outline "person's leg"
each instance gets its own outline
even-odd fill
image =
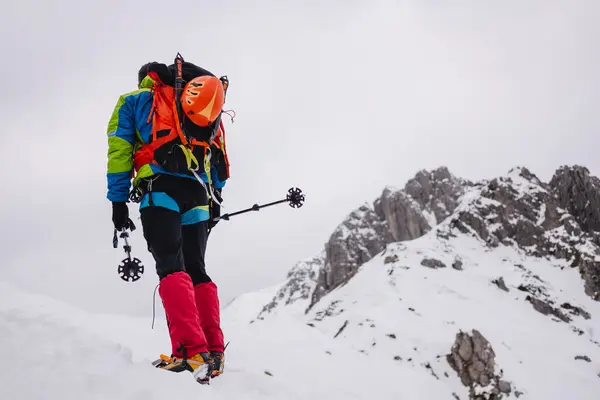
[[[205,267],[205,257],[208,235],[208,224],[205,220],[194,224],[182,226],[183,242],[183,254],[185,267],[195,285],[202,283],[206,283],[211,282],[211,278],[207,275]]]
[[[181,222],[181,216],[178,211],[156,205],[142,208],[140,212],[141,214],[144,236],[155,260],[157,273],[160,279],[159,291],[166,313],[172,345],[172,355],[179,358],[184,356],[191,357],[199,353],[207,353],[207,347],[206,338],[198,323],[199,318],[195,298],[194,287],[190,276],[185,272],[183,250],[183,242]],[[155,195],[155,200],[160,197]]]
[[[220,305],[217,286],[211,279],[206,272],[205,263],[205,256],[208,237],[208,227],[207,216],[203,213],[196,213],[196,218],[191,218],[191,214],[186,213],[183,220],[185,224],[182,226],[183,238],[183,253],[186,270],[191,277],[194,286],[195,298],[200,325],[206,337],[208,346],[208,351],[212,353],[216,352],[223,353],[224,349],[224,339],[220,324]]]

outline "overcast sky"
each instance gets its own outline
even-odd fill
[[[2,141],[0,148],[2,188],[0,278],[102,312],[128,312],[146,317],[151,314],[152,292],[157,282],[152,258],[145,250],[141,229],[134,233],[133,251],[147,267],[143,280],[133,284],[120,281],[115,271],[124,251],[112,249],[111,207],[106,198],[106,126],[119,95],[136,89],[137,70],[148,61],[171,63],[177,54],[231,80],[226,107],[237,111],[235,123],[226,122],[232,176],[224,191],[227,212],[282,198],[291,186],[299,186],[306,194],[306,205],[297,211],[282,205],[219,223],[208,243],[208,272],[220,287],[224,303],[238,294],[278,283],[296,261],[318,254],[336,225],[358,205],[375,200],[386,184],[400,187],[419,170],[447,165],[454,174],[471,179],[491,178],[523,164],[546,181],[560,164],[583,164],[599,175],[600,35],[598,2],[594,0],[426,1],[187,1],[46,1],[18,0],[4,5],[0,17]],[[136,204],[130,206],[133,216],[138,217]]]

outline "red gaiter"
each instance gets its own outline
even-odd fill
[[[224,339],[220,324],[220,309],[217,286],[214,282],[196,284],[194,288],[197,308],[197,314],[199,318],[201,328],[206,336],[209,351],[224,352]]]
[[[207,351],[206,338],[198,323],[199,318],[196,306],[194,290],[192,282],[189,276],[186,272],[177,272],[168,275],[160,281],[159,291],[165,310],[168,320],[168,326],[172,344],[172,352],[173,356],[181,358],[183,353],[179,346],[185,347],[188,359],[199,353]]]

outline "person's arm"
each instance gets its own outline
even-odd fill
[[[134,113],[130,96],[121,96],[116,104],[107,128],[108,144],[107,183],[108,188],[107,199],[114,203],[123,203],[128,201],[132,175],[133,165],[133,149],[136,138],[134,120]]]

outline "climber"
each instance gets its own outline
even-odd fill
[[[177,372],[189,370],[201,384],[222,373],[224,362],[224,339],[220,324],[220,313],[218,289],[206,272],[205,257],[208,234],[214,226],[213,218],[219,216],[222,190],[229,175],[229,164],[225,147],[225,136],[221,118],[228,82],[226,77],[218,78],[208,71],[186,61],[179,54],[172,65],[153,62],[143,65],[138,72],[138,90],[120,96],[108,125],[107,199],[112,202],[112,219],[115,229],[121,231],[130,227],[128,201],[139,202],[144,237],[155,261],[159,284],[158,290],[164,306],[171,342],[171,356],[162,355],[155,363],[157,367]]]

